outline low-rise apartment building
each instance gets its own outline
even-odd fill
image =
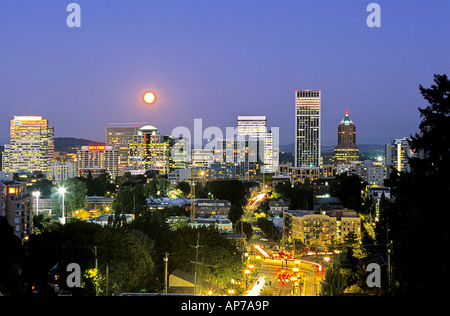
[[[2,180],[0,182],[0,216],[6,217],[8,222],[13,228],[16,236],[22,239],[33,233],[32,197],[27,194],[26,183],[21,183],[12,181]]]
[[[285,223],[291,233],[291,238],[300,240],[306,245],[310,245],[313,241],[317,241],[321,243],[331,242],[333,240],[343,242],[345,236],[352,231],[359,239],[361,236],[361,219],[355,211],[349,210],[312,211],[292,210],[284,211]]]

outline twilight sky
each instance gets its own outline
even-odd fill
[[[105,125],[112,123],[146,123],[158,127],[164,135],[179,125],[193,129],[194,118],[203,118],[203,128],[214,126],[236,126],[237,115],[267,115],[269,127],[280,127],[280,144],[294,143],[295,90],[322,89],[322,141],[324,145],[335,145],[337,141],[337,126],[348,108],[352,120],[357,124],[357,143],[380,143],[414,134],[419,124],[418,107],[427,106],[419,93],[418,84],[429,87],[435,73],[450,75],[450,1],[439,0],[152,0],[0,0],[0,144],[9,143],[9,123],[14,115],[42,115],[55,127],[55,137],[67,136],[105,141]],[[66,7],[71,1],[81,5],[81,28],[68,28]],[[381,6],[381,28],[368,28],[366,6],[375,1]],[[149,107],[142,102],[142,93],[151,89],[157,94],[157,102]]]

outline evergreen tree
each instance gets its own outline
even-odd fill
[[[410,159],[412,173],[402,173],[397,177],[390,180],[390,184],[393,188],[395,199],[381,215],[384,222],[388,228],[386,232],[386,240],[393,241],[392,272],[393,281],[391,290],[396,294],[425,294],[432,290],[437,290],[450,281],[450,272],[448,268],[450,261],[450,255],[448,251],[450,214],[448,210],[448,198],[450,194],[449,175],[450,157],[450,83],[446,75],[434,75],[434,84],[429,88],[419,87],[424,99],[430,104],[423,109],[419,109],[422,119],[420,126],[420,133],[412,137],[410,144],[417,157]],[[418,259],[426,253],[426,262]]]

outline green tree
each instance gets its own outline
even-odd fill
[[[248,222],[241,222],[241,220],[239,220],[234,224],[233,225],[233,230],[237,233],[241,233],[241,230],[243,230],[243,232],[246,236],[246,240],[248,241],[252,238],[253,234],[253,230],[252,225]]]
[[[278,230],[275,226],[271,220],[270,222],[267,218],[261,217],[257,219],[257,224],[263,232],[264,235],[268,238],[272,240],[277,241],[278,239],[278,235],[279,231]]]
[[[98,262],[99,272],[103,277],[100,282],[100,293],[106,295],[106,270],[108,266],[108,272],[109,295],[117,295],[123,292],[138,292],[142,290],[149,291],[154,291],[155,281],[155,273],[154,264],[148,249],[151,249],[142,237],[138,238],[139,234],[125,228],[115,228],[106,226],[98,230],[94,235],[93,242],[98,247]]]
[[[51,189],[52,203],[53,209],[57,211],[60,215],[62,212],[62,199],[61,194],[57,191],[61,187],[66,188],[66,192],[64,196],[65,204],[65,208],[66,216],[72,212],[77,209],[81,209],[85,208],[87,201],[86,194],[87,196],[87,189],[85,183],[75,178],[74,178],[61,181],[60,185],[56,186]]]
[[[409,160],[411,167],[411,173],[401,173],[387,182],[393,189],[393,194],[395,198],[381,214],[381,223],[385,225],[386,240],[393,241],[392,270],[392,279],[391,290],[393,294],[410,294],[419,295],[428,293],[430,289],[438,289],[450,281],[450,274],[448,268],[450,257],[449,251],[443,251],[448,247],[450,214],[447,207],[450,194],[450,187],[448,179],[450,172],[450,103],[450,82],[446,75],[434,75],[434,84],[429,88],[419,87],[421,93],[428,104],[425,108],[419,110],[422,120],[419,126],[420,132],[411,138],[410,146],[416,152],[416,157]],[[417,256],[426,251],[426,266]]]
[[[422,120],[419,126],[420,133],[412,136],[410,144],[412,148],[419,156],[411,159],[410,163],[416,173],[432,174],[437,176],[438,178],[448,176],[450,167],[448,163],[450,160],[450,133],[449,129],[450,119],[450,81],[446,75],[434,75],[434,80],[435,84],[432,84],[430,88],[425,88],[420,85],[419,89],[422,95],[429,105],[424,108],[419,110]]]
[[[196,249],[197,239],[199,236],[199,242],[198,257],[200,262],[197,266],[199,277],[210,282],[220,284],[226,284],[232,279],[237,277],[236,273],[241,270],[242,266],[241,252],[238,250],[238,246],[231,240],[220,234],[215,228],[202,226],[198,228],[187,227],[171,232],[170,237],[170,246],[169,250],[170,256],[169,264],[170,270],[179,269],[183,270],[194,275],[196,265],[191,262],[196,262]]]
[[[180,190],[185,197],[189,195],[190,191],[190,187],[189,183],[182,181],[177,183],[176,188]]]
[[[290,181],[284,181],[286,182],[281,182],[276,185],[274,191],[278,194],[281,199],[291,198],[292,194],[292,185]]]
[[[344,277],[341,272],[341,267],[338,260],[333,260],[330,267],[326,270],[324,279],[320,282],[320,291],[319,296],[336,296],[343,295],[346,287],[346,282]]]
[[[233,224],[234,225],[240,220],[244,213],[244,211],[242,205],[238,204],[232,204],[229,212],[228,217]]]
[[[0,253],[2,254],[2,258],[0,261],[0,295],[6,295],[10,296],[15,295],[21,295],[22,285],[20,275],[20,271],[22,267],[22,262],[25,256],[25,253],[19,238],[14,235],[13,228],[8,224],[6,217],[0,216]]]
[[[146,199],[144,194],[144,190],[142,185],[138,184],[133,188],[128,187],[122,188],[118,191],[114,199],[112,204],[112,208],[116,215],[127,214],[133,214],[137,215],[143,213],[146,209]]]
[[[51,198],[51,190],[53,186],[52,181],[47,179],[41,179],[36,182],[31,185],[32,186],[27,186],[27,192],[30,196],[31,195],[33,191],[38,191],[41,193],[40,198],[43,199]]]
[[[255,186],[255,183],[249,183],[237,180],[215,180],[206,183],[205,188],[205,193],[210,193],[217,199],[224,199],[230,201],[232,205],[235,204],[243,206],[247,203],[246,197],[249,195],[249,189],[253,186]]]
[[[305,183],[298,182],[292,187],[291,194],[291,204],[290,209],[312,210],[313,208],[314,191],[308,178],[303,182]]]
[[[130,229],[141,232],[146,235],[148,239],[153,245],[153,251],[151,254],[155,267],[155,271],[158,281],[157,288],[163,288],[164,284],[164,264],[163,259],[164,253],[169,251],[170,239],[170,231],[169,226],[166,222],[167,215],[171,214],[171,210],[167,210],[157,211],[159,212],[145,212],[139,216],[137,216],[133,222],[128,225]]]
[[[338,197],[341,201],[342,205],[346,208],[354,210],[360,212],[363,208],[363,198],[361,192],[366,187],[366,183],[362,181],[360,177],[354,174],[342,173],[344,174],[337,175],[335,181],[331,183],[330,188],[330,192],[332,196]]]
[[[144,193],[146,197],[152,197],[156,198],[166,196],[166,192],[171,189],[171,184],[167,181],[166,176],[156,175],[154,175],[144,186]]]

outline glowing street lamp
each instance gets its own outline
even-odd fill
[[[64,225],[66,221],[65,218],[65,207],[64,203],[66,191],[66,188],[62,187],[61,187],[57,189],[59,193],[62,197],[62,213],[61,224]]]
[[[32,196],[36,198],[36,215],[38,215],[39,207],[39,198],[41,194],[40,191],[33,191],[32,194]]]

